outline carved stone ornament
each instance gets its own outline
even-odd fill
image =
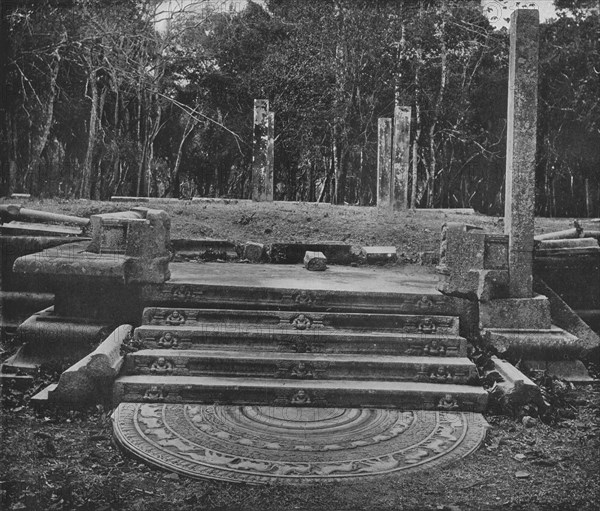
[[[169,349],[178,347],[178,339],[175,335],[170,332],[166,332],[158,339],[157,345],[161,348],[165,348]]]
[[[292,321],[292,325],[295,329],[300,330],[304,330],[309,329],[312,325],[312,321],[309,317],[304,314],[299,314],[299,315],[295,317]]]
[[[448,393],[443,396],[440,400],[437,407],[438,409],[447,410],[455,410],[459,408],[457,401],[452,395]]]
[[[433,301],[427,296],[425,295],[418,300],[416,305],[418,309],[431,309],[434,305]]]
[[[164,401],[165,397],[163,390],[157,386],[153,385],[145,391],[143,398],[144,401],[152,401],[154,402],[159,401]]]
[[[177,326],[185,324],[186,320],[184,314],[176,310],[174,310],[167,316],[165,320],[166,324],[173,326]]]
[[[314,304],[315,300],[314,294],[309,292],[305,290],[302,290],[297,292],[292,295],[292,299],[299,305],[310,305]]]
[[[434,333],[437,331],[437,327],[432,318],[424,318],[420,323],[418,327],[418,328],[421,333],[427,334]]]
[[[448,367],[444,365],[441,365],[436,368],[432,369],[429,374],[429,380],[433,382],[441,383],[445,383],[454,381],[455,379],[454,375],[449,371]]]
[[[151,364],[150,371],[157,374],[169,374],[173,372],[173,363],[163,357],[159,357]]]
[[[435,356],[446,356],[446,346],[438,341],[437,339],[432,339],[430,343],[423,349],[424,355]]]

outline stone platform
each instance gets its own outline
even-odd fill
[[[204,478],[252,484],[304,484],[353,480],[411,473],[450,463],[473,452],[484,440],[487,424],[479,413],[343,408],[296,408],[257,406],[208,406],[191,404],[121,403],[113,415],[115,441],[127,452],[156,467],[195,478]]]

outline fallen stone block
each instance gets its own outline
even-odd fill
[[[323,253],[318,252],[306,251],[304,258],[304,267],[310,271],[322,271],[326,270],[327,266],[327,260]]]
[[[258,263],[263,261],[265,253],[265,247],[262,243],[248,242],[244,244],[243,253],[243,258],[253,263]]]
[[[491,359],[494,365],[494,370],[501,376],[502,381],[495,384],[491,392],[504,412],[515,416],[519,415],[520,411],[523,407],[533,405],[539,410],[543,410],[545,405],[540,388],[530,379],[510,363],[492,355]]]
[[[362,257],[366,260],[367,264],[380,264],[397,261],[397,251],[396,247],[390,246],[373,246],[371,247],[362,247],[361,253]]]
[[[131,336],[133,328],[131,325],[122,325],[116,329],[99,345],[97,349],[63,372],[59,380],[58,384],[51,386],[32,398],[33,403],[41,404],[45,401],[52,404],[69,405],[77,405],[106,402],[110,399],[113,381],[117,376],[123,362],[123,357],[120,353],[121,343]]]

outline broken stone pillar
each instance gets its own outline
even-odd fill
[[[538,34],[539,14],[537,10],[519,9],[512,13],[510,27],[510,45],[507,132],[505,216],[505,233],[509,235],[509,293],[512,298],[530,298],[533,294],[533,285],[532,268],[534,233],[536,129],[537,118],[538,56]]]
[[[385,208],[389,209],[393,208],[393,190],[392,161],[392,118],[380,118],[378,121],[378,148],[377,171],[377,206],[380,208]]]
[[[397,105],[394,114],[393,160],[393,171],[394,181],[392,197],[396,209],[405,209],[409,208],[408,189],[409,160],[411,118],[411,107]]]
[[[273,170],[272,161],[269,165],[269,135],[273,128],[273,122],[270,123],[269,102],[264,99],[256,99],[254,102],[254,122],[253,145],[252,178],[252,199],[255,201],[273,201]]]

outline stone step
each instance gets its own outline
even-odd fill
[[[450,334],[444,335],[417,333],[412,334],[383,332],[343,330],[296,330],[292,328],[271,328],[249,325],[233,325],[218,323],[209,323],[200,327],[143,325],[135,330],[134,339],[139,348],[148,349],[173,348],[179,349],[269,351],[292,353],[362,353],[421,356],[466,357],[467,341],[462,337]]]
[[[141,299],[146,306],[180,308],[293,311],[307,313],[319,312],[397,314],[432,316],[459,316],[461,335],[468,336],[477,326],[477,307],[468,300],[444,295],[436,290],[437,276],[429,273],[422,267],[412,267],[407,271],[394,268],[380,268],[332,266],[325,272],[311,272],[298,265],[240,264],[207,263],[200,265],[192,263],[171,263],[169,267],[172,279],[162,284],[141,287]]]
[[[142,324],[146,325],[191,326],[202,326],[208,323],[253,325],[277,329],[293,328],[297,330],[347,329],[358,330],[397,331],[401,330],[405,333],[416,333],[459,334],[459,321],[457,316],[403,314],[345,313],[313,312],[305,313],[286,311],[265,311],[218,309],[171,308],[151,307],[144,310]]]
[[[230,351],[160,350],[143,350],[133,353],[126,357],[124,374],[170,375],[177,376],[224,376],[302,379],[338,379],[404,381],[419,381],[439,383],[458,383],[465,384],[469,381],[475,381],[477,374],[475,366],[468,358],[428,357],[413,357],[343,354],[296,354],[267,352]]]
[[[486,407],[488,394],[482,387],[448,384],[379,381],[319,380],[304,380],[252,378],[163,376],[148,375],[121,376],[115,381],[113,398],[115,407],[122,402],[147,402],[221,404],[282,406],[395,408],[409,410],[414,409],[483,412]]]
[[[0,291],[0,324],[3,326],[17,326],[35,313],[52,305],[54,301],[54,294],[50,293],[19,291]]]

